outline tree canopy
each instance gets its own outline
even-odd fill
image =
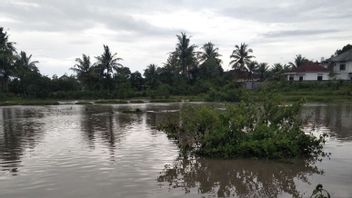
[[[66,98],[101,98],[152,97],[166,97],[170,95],[196,95],[207,94],[211,98],[226,98],[231,101],[236,101],[238,97],[238,88],[237,81],[246,80],[274,81],[284,80],[284,74],[292,69],[311,61],[300,54],[296,56],[294,60],[288,64],[277,64],[271,65],[256,61],[253,52],[245,42],[235,46],[230,56],[230,65],[232,69],[225,71],[222,66],[221,55],[217,46],[210,41],[198,46],[192,43],[191,36],[182,32],[176,36],[175,49],[169,53],[165,63],[160,66],[150,63],[143,72],[131,71],[128,67],[121,64],[122,59],[107,45],[103,45],[103,50],[100,55],[94,56],[83,54],[76,59],[70,70],[74,73],[50,77],[41,74],[38,68],[39,63],[29,53],[22,51],[17,52],[14,42],[10,41],[8,33],[0,26],[0,91],[17,97]],[[336,51],[335,55],[351,49],[351,45],[349,44]],[[237,73],[242,75],[232,75]]]
[[[230,65],[231,65],[233,69],[238,70],[245,71],[243,70],[248,70],[248,66],[251,62],[251,59],[256,58],[252,55],[249,55],[253,53],[253,50],[247,47],[249,46],[245,43],[241,43],[240,45],[235,45],[235,48],[232,53],[230,57],[232,60],[230,61]]]

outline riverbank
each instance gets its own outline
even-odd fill
[[[180,98],[158,99],[135,99],[123,100],[119,99],[87,100],[62,100],[46,99],[42,100],[32,99],[24,99],[10,100],[0,101],[0,106],[10,106],[21,105],[25,106],[40,105],[57,105],[68,104],[79,105],[102,104],[130,104],[153,103],[163,103],[186,102],[228,102],[226,101],[210,101],[203,99],[199,97],[192,98]],[[352,102],[352,96],[347,96],[325,95],[300,94],[293,93],[282,94],[281,97],[284,102],[290,103],[299,101],[303,100],[307,103],[317,102],[321,103],[325,103]]]
[[[172,97],[172,98],[150,99],[146,98],[130,99],[113,99],[91,100],[65,100],[45,99],[41,100],[35,99],[18,99],[6,100],[0,101],[0,106],[9,106],[22,105],[26,106],[39,105],[53,105],[70,104],[79,105],[100,104],[130,104],[151,103],[163,103],[184,102],[200,102],[204,101],[199,98],[193,97]]]
[[[352,95],[349,93],[342,93],[339,91],[289,91],[287,92],[278,92],[278,93],[282,98],[284,101],[289,102],[293,102],[298,101],[302,99],[307,102],[321,102],[325,103],[340,102],[348,102],[352,101]]]
[[[236,98],[231,101],[226,100],[226,98],[218,97],[220,98],[209,97],[209,95],[205,94],[194,96],[172,96],[165,98],[156,98],[142,97],[138,98],[118,99],[62,99],[58,98],[42,99],[29,99],[16,97],[12,97],[0,99],[0,106],[23,105],[46,105],[75,104],[107,104],[150,103],[161,103],[184,102],[227,102],[240,101],[244,97],[249,97],[256,101],[260,101],[260,91],[256,90],[233,90],[236,96]],[[297,90],[291,90],[285,91],[281,90],[277,91],[272,91],[281,97],[282,101],[290,103],[295,102],[302,100],[309,103],[310,102],[335,103],[338,102],[352,102],[352,93],[348,90],[322,90],[324,89],[314,90],[315,89],[305,90],[299,89]]]

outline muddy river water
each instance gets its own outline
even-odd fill
[[[181,107],[183,103],[159,104],[148,104],[98,105],[21,106],[0,107],[0,198],[73,198],[80,197],[89,198],[146,197],[309,197],[316,185],[320,183],[335,197],[352,197],[352,104],[308,104],[304,106],[302,117],[308,117],[305,130],[311,130],[318,133],[325,132],[331,135],[323,149],[331,154],[329,158],[324,158],[320,161],[293,160],[289,161],[279,161],[246,159],[224,160],[199,158],[185,159],[179,157],[179,151],[175,143],[167,138],[164,132],[154,129],[158,124],[164,121],[167,116]],[[123,113],[124,110],[142,109],[142,113]]]

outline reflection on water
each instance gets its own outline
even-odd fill
[[[306,106],[303,113],[308,119],[308,124],[313,125],[318,128],[324,128],[329,130],[331,136],[341,141],[351,141],[352,135],[352,104],[343,104],[315,105],[311,104]]]
[[[352,149],[352,104],[306,105],[301,117],[309,117],[306,126],[320,132],[328,132],[331,136],[325,148],[326,152],[332,152],[331,160],[325,159],[321,162],[309,162],[301,160],[286,162],[263,160],[222,160],[198,158],[194,159],[179,158],[178,147],[161,132],[154,128],[161,123],[175,110],[179,109],[182,104],[172,104],[99,105],[73,106],[69,105],[38,107],[0,107],[0,197],[139,197],[228,196],[251,197],[308,197],[317,183],[322,183],[336,197],[352,197],[350,185],[352,181],[352,158],[349,154]],[[137,108],[142,110],[142,113],[122,113]]]
[[[0,116],[0,120],[1,124],[0,129],[0,158],[2,161],[2,171],[9,171],[16,175],[21,157],[26,149],[29,150],[33,149],[38,141],[40,140],[42,133],[41,127],[43,123],[37,122],[32,118],[40,118],[44,117],[42,113],[35,110],[28,110],[12,108],[6,108],[2,110]]]
[[[198,188],[198,191],[203,194],[214,194],[220,197],[236,196],[245,197],[277,197],[287,194],[294,197],[299,197],[303,194],[297,190],[296,184],[297,180],[308,183],[308,175],[317,174],[322,174],[322,171],[315,166],[308,163],[302,160],[298,160],[289,163],[270,161],[242,160],[223,160],[193,159],[191,160],[183,158],[176,161],[173,167],[166,167],[158,179],[159,182],[168,182],[170,187],[175,188],[182,188],[187,194],[191,188]]]

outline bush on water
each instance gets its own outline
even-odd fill
[[[217,108],[213,106],[184,106],[180,112],[178,119],[172,119],[159,127],[160,130],[164,130],[169,136],[177,140],[179,146],[183,152],[189,152],[204,156],[224,158],[236,158],[240,157],[249,158],[284,159],[291,158],[307,158],[319,156],[323,154],[322,150],[326,134],[316,137],[303,131],[303,124],[299,116],[302,103],[298,102],[291,105],[284,105],[277,96],[270,94],[263,94],[260,98],[262,99],[260,103],[254,102],[248,97],[239,104],[228,104],[223,108]]]

